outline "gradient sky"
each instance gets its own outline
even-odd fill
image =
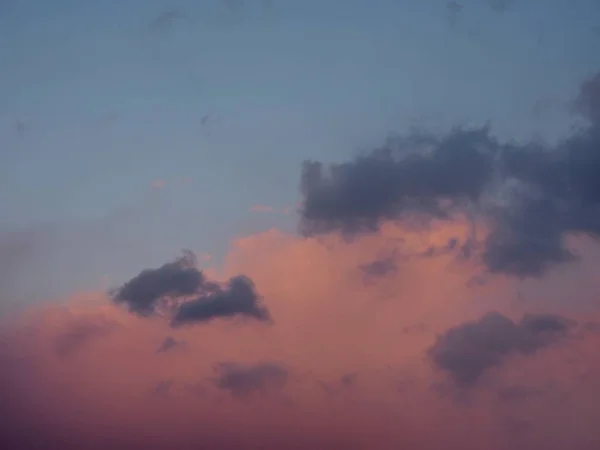
[[[9,230],[60,230],[63,234],[88,233],[87,227],[115,220],[116,211],[136,208],[134,240],[121,228],[95,244],[59,246],[35,261],[47,279],[42,292],[68,293],[74,283],[97,283],[103,275],[120,282],[144,261],[160,262],[180,247],[209,252],[219,259],[232,236],[273,226],[293,228],[293,216],[249,214],[248,209],[259,203],[281,209],[297,204],[299,164],[305,158],[335,161],[381,143],[387,135],[420,124],[444,130],[455,124],[479,124],[491,119],[496,134],[520,138],[535,136],[552,139],[563,134],[570,121],[568,105],[580,80],[595,70],[600,52],[600,38],[592,32],[599,13],[595,0],[516,1],[506,12],[497,13],[483,0],[467,1],[453,20],[445,1],[324,1],[247,0],[238,10],[216,0],[178,2],[129,0],[99,1],[3,1],[0,19],[0,163],[2,228]],[[53,261],[79,261],[94,253],[92,264],[75,264],[76,278],[53,272]],[[150,184],[161,179],[166,184],[158,199],[148,200]],[[24,297],[40,295],[39,288],[29,283]],[[134,245],[137,240],[155,242],[151,249]]]
[[[74,1],[0,0],[0,424],[0,447],[10,450],[81,449],[336,449],[595,450],[600,448],[600,365],[597,355],[600,344],[600,156],[600,3],[596,0],[339,0]]]

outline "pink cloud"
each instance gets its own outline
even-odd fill
[[[592,324],[600,323],[600,311],[581,311],[544,303],[544,298],[530,300],[530,304],[514,303],[516,281],[498,276],[479,286],[468,283],[480,269],[476,262],[458,261],[452,250],[431,252],[431,247],[445,249],[450,238],[465,242],[470,228],[460,222],[453,225],[435,224],[426,232],[386,224],[380,233],[347,242],[334,234],[317,238],[302,238],[275,230],[236,240],[223,266],[204,273],[222,281],[241,273],[250,278],[273,320],[269,324],[237,315],[172,329],[164,317],[140,317],[117,305],[102,293],[79,294],[56,305],[30,309],[2,327],[0,412],[7,429],[3,437],[14,448],[24,448],[37,439],[71,448],[231,448],[481,449],[596,449],[600,366],[596,357],[600,334]],[[436,365],[428,355],[436,340],[450,329],[480,318],[493,310],[518,323],[525,313],[540,312],[560,314],[577,323],[566,336],[530,353],[509,352],[482,371],[477,381],[468,386],[456,386],[447,365]],[[366,282],[364,267],[383,258],[394,259],[393,269],[377,272]],[[157,352],[167,342],[168,351]]]

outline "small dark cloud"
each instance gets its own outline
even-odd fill
[[[268,310],[261,303],[261,299],[256,291],[252,280],[242,275],[234,277],[223,285],[207,280],[203,273],[196,268],[196,260],[192,252],[186,251],[181,257],[156,269],[146,269],[110,294],[116,304],[125,304],[130,311],[141,316],[156,315],[162,305],[170,316],[172,326],[206,322],[218,318],[244,317],[266,322],[271,320]]]
[[[195,266],[195,258],[191,252],[186,252],[183,256],[156,269],[146,269],[130,280],[113,293],[113,300],[117,303],[125,304],[130,311],[143,316],[153,314],[159,300],[167,296],[177,297],[195,294],[206,283],[203,275]]]
[[[154,387],[151,392],[151,395],[155,397],[164,397],[168,396],[174,384],[174,381],[170,379],[166,379],[164,380],[160,380]]]
[[[266,322],[270,320],[270,315],[267,309],[260,304],[260,300],[250,279],[242,276],[238,276],[231,279],[225,288],[218,287],[215,291],[179,305],[172,319],[172,325],[177,326],[194,323],[206,322],[216,318],[228,318],[236,316],[250,318],[260,321]]]
[[[594,124],[600,125],[600,73],[597,74],[585,80],[575,101],[575,105],[577,110]]]
[[[301,214],[300,231],[307,236],[338,231],[349,238],[360,233],[376,232],[383,221],[453,220],[458,213],[476,220],[485,220],[491,232],[483,242],[477,242],[473,235],[462,250],[470,256],[479,256],[490,273],[505,274],[520,277],[540,277],[552,267],[578,259],[564,244],[568,234],[585,234],[596,238],[600,237],[600,179],[597,175],[600,167],[600,74],[585,81],[575,102],[576,110],[589,120],[589,125],[579,129],[552,146],[531,142],[520,143],[515,140],[503,143],[491,136],[489,126],[472,129],[456,128],[441,136],[421,132],[388,140],[385,145],[348,162],[326,166],[319,162],[307,160],[302,167],[301,190],[304,199]]]
[[[337,380],[329,381],[318,380],[317,385],[328,395],[333,397],[342,394],[346,391],[353,388],[357,385],[358,374],[353,372],[351,373],[347,373],[343,375]]]
[[[339,382],[342,387],[347,388],[353,387],[356,383],[357,379],[357,374],[355,373],[347,373],[349,374],[345,374],[341,377]]]
[[[246,365],[228,362],[219,364],[217,368],[218,375],[214,382],[217,388],[230,391],[233,396],[237,398],[245,398],[254,393],[265,395],[272,390],[281,390],[287,384],[289,373],[287,369],[280,365],[272,363],[260,363],[253,365]]]
[[[471,386],[489,369],[500,366],[504,362],[505,358],[513,354],[530,355],[538,350],[566,337],[569,329],[573,322],[562,317],[548,314],[540,315],[526,315],[517,323],[497,312],[490,312],[477,321],[472,321],[450,329],[438,338],[429,351],[429,356],[436,367],[448,373],[457,385],[465,387]]]
[[[511,386],[507,386],[502,388],[497,391],[497,396],[500,400],[513,402],[527,400],[531,398],[539,396],[543,394],[543,390],[540,389],[517,385],[513,385]]]
[[[491,8],[494,12],[502,13],[506,11],[513,6],[514,2],[514,0],[488,0],[488,3]]]
[[[394,254],[389,256],[383,257],[362,265],[359,267],[365,277],[368,279],[383,277],[397,271],[397,267],[396,258]]]
[[[446,4],[446,6],[447,10],[454,13],[458,13],[462,11],[464,8],[465,7],[461,4],[455,1],[451,1]]]
[[[431,246],[425,251],[420,253],[419,256],[426,257],[435,257],[447,254],[457,253],[456,254],[457,259],[470,259],[472,252],[472,248],[474,244],[471,240],[467,240],[461,247],[459,240],[456,238],[450,238],[445,245],[439,246]]]
[[[23,139],[25,137],[29,127],[22,121],[21,120],[17,120],[15,127],[15,129],[19,138]]]
[[[586,331],[595,332],[600,332],[600,323],[596,322],[587,322],[584,326],[584,328]]]
[[[171,31],[175,24],[181,20],[185,19],[186,15],[182,11],[176,10],[170,10],[160,13],[156,18],[152,20],[148,27],[150,32],[157,33],[162,33],[166,32]]]
[[[168,335],[161,343],[157,349],[155,353],[164,353],[169,352],[177,348],[180,348],[186,345],[186,341],[179,341]]]
[[[106,336],[112,332],[118,327],[117,323],[105,317],[98,316],[96,317],[86,317],[78,318],[72,321],[67,325],[65,330],[56,338],[56,350],[58,355],[62,357],[70,356],[83,348],[86,344],[95,339],[101,338]]]
[[[520,323],[521,327],[536,334],[545,333],[561,333],[565,332],[570,328],[575,325],[575,321],[553,314],[526,314],[522,319]]]
[[[446,11],[449,24],[453,27],[456,25],[457,20],[458,16],[462,11],[465,7],[463,5],[455,1],[451,1],[446,4]]]

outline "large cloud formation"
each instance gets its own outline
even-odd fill
[[[406,449],[590,450],[599,448],[600,395],[597,350],[600,343],[597,268],[600,263],[597,216],[598,186],[591,171],[598,162],[598,78],[585,82],[576,104],[591,124],[552,147],[498,143],[488,130],[456,130],[442,138],[421,133],[325,172],[320,163],[306,163],[303,175],[302,236],[273,230],[235,240],[222,266],[200,271],[190,251],[158,268],[145,270],[110,293],[80,293],[60,303],[35,307],[4,321],[0,335],[0,448],[25,449]],[[557,265],[577,257],[579,265]]]
[[[590,124],[552,147],[536,143],[501,143],[491,135],[489,126],[474,130],[456,129],[443,136],[421,133],[395,140],[352,161],[325,168],[322,163],[309,161],[304,164],[302,180],[304,198],[302,230],[308,235],[340,230],[351,234],[376,230],[380,223],[387,220],[405,219],[414,215],[452,219],[461,213],[466,214],[475,222],[484,222],[491,229],[485,240],[481,257],[489,271],[525,277],[540,277],[551,265],[573,260],[574,256],[564,245],[565,236],[578,233],[600,236],[600,179],[596,176],[600,169],[600,74],[583,82],[576,104]]]

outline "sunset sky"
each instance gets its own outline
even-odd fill
[[[4,0],[0,2],[0,442],[6,449],[395,449],[590,450],[600,448],[600,358],[600,180],[600,3],[594,0],[422,0],[328,0],[76,1]]]

